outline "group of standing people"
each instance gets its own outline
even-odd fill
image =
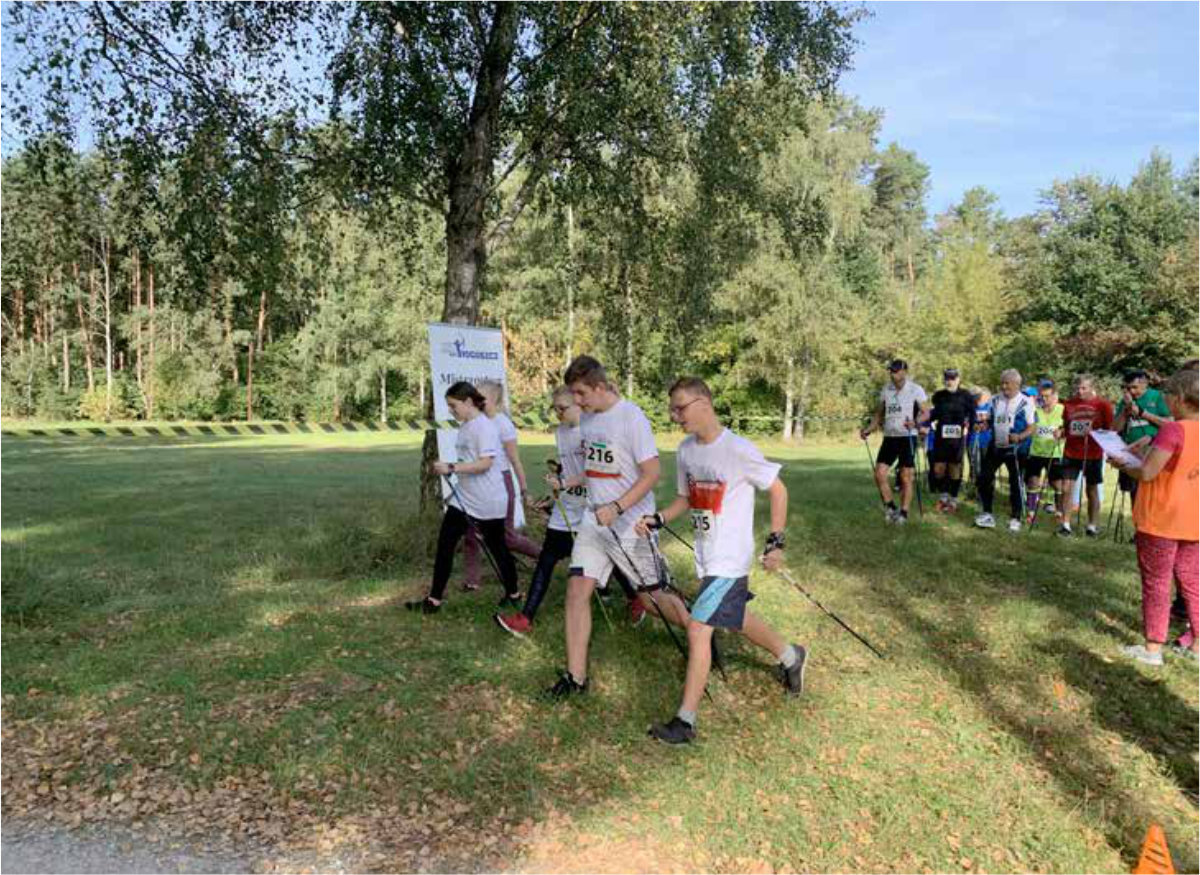
[[[581,355],[570,363],[552,401],[560,424],[555,434],[557,457],[546,479],[552,491],[546,537],[537,552],[515,540],[511,528],[514,491],[505,483],[504,471],[515,471],[519,487],[526,480],[515,452],[515,429],[507,442],[487,393],[467,382],[456,383],[445,393],[453,416],[459,421],[456,463],[434,462],[433,470],[447,482],[450,494],[439,535],[432,584],[426,597],[406,603],[408,609],[431,616],[443,607],[456,545],[465,538],[478,537],[505,590],[495,622],[513,635],[529,636],[556,563],[569,556],[565,617],[566,666],[546,695],[556,701],[588,693],[593,594],[616,578],[626,595],[634,623],[649,613],[686,632],[687,671],[679,709],[671,718],[650,728],[651,736],[668,744],[684,744],[695,738],[697,714],[713,662],[715,629],[737,631],[771,655],[784,690],[792,696],[802,693],[808,654],[803,646],[789,642],[750,609],[749,572],[757,560],[768,570],[780,570],[784,557],[788,491],[779,478],[780,466],[766,460],[754,444],[724,427],[716,416],[709,387],[697,377],[680,378],[667,393],[670,416],[687,435],[676,455],[676,498],[659,512],[653,494],[662,474],[651,424],[639,406],[620,396],[598,360]],[[657,532],[685,514],[690,515],[699,592],[691,605],[672,584],[668,567],[657,548]],[[528,594],[522,605],[511,547],[518,545],[538,557]],[[770,499],[771,529],[760,550],[754,542],[754,492],[765,491]]]
[[[1195,660],[1198,647],[1197,588],[1200,530],[1197,421],[1197,362],[1191,361],[1165,383],[1163,392],[1150,387],[1147,373],[1138,369],[1124,374],[1122,400],[1115,406],[1099,394],[1096,378],[1085,373],[1075,376],[1069,398],[1060,400],[1055,380],[1041,377],[1034,387],[1022,388],[1022,376],[1015,368],[1003,371],[997,394],[963,389],[957,368],[943,371],[943,388],[929,398],[924,388],[909,379],[907,362],[897,358],[888,365],[889,376],[869,424],[859,432],[862,441],[882,427],[883,442],[873,459],[875,477],[888,523],[903,525],[908,522],[921,446],[927,448],[930,489],[939,493],[937,511],[957,511],[965,458],[970,461],[980,507],[973,524],[982,529],[996,528],[994,512],[996,477],[1002,467],[1009,474],[1009,531],[1016,533],[1036,522],[1047,486],[1053,491],[1052,509],[1060,537],[1072,537],[1071,518],[1079,508],[1075,484],[1082,478],[1079,500],[1087,499],[1086,537],[1098,538],[1106,453],[1093,434],[1103,430],[1119,433],[1138,462],[1109,457],[1109,464],[1119,469],[1119,488],[1130,495],[1142,584],[1145,643],[1124,648],[1125,655],[1147,664],[1160,665],[1168,631],[1173,581],[1178,583],[1180,612],[1188,619],[1188,629],[1172,648]],[[889,477],[892,465],[899,463],[899,505]]]

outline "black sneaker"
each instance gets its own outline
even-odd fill
[[[657,724],[649,728],[648,734],[659,741],[669,744],[676,745],[690,743],[696,737],[696,732],[693,726],[676,715],[670,721],[664,724]]]
[[[807,659],[807,650],[802,646],[793,642],[792,646],[796,653],[797,659],[791,668],[785,668],[779,664],[779,677],[789,696],[798,696],[802,694],[804,685],[804,677]]]
[[[410,601],[405,603],[405,608],[411,611],[418,612],[424,614],[436,614],[441,609],[441,604],[433,602],[428,597],[417,601]]]
[[[521,607],[522,593],[518,591],[511,594],[507,594],[502,597],[497,604],[499,608],[504,609],[508,608],[518,611]]]
[[[559,680],[550,688],[545,691],[544,697],[553,701],[561,701],[573,695],[586,693],[588,685],[586,680],[581,684],[574,679],[568,671],[562,671]]]
[[[1099,538],[1099,532],[1097,528],[1093,526],[1088,526],[1085,530],[1085,537],[1090,538]]]
[[[1055,534],[1060,537],[1069,538],[1073,536],[1073,530],[1068,526],[1064,525],[1060,525]]]

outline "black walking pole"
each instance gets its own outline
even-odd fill
[[[560,498],[559,490],[555,489],[553,499],[563,517],[564,522],[574,544],[575,535],[564,505]],[[596,599],[610,632],[615,631],[613,624],[603,600],[600,596],[598,589],[593,589]],[[557,460],[552,458],[545,461],[562,485],[562,477],[563,465]]]
[[[465,504],[449,475],[443,474],[442,476],[451,490],[452,496],[459,504],[459,508],[467,519],[468,525],[474,532],[490,564],[507,596],[508,592],[497,561],[492,554],[477,522],[467,511]]]
[[[834,613],[826,608],[818,601],[783,567],[774,572],[791,584],[805,596],[810,602],[836,622],[880,659],[885,659],[884,655],[866,639],[852,628]]]
[[[666,628],[671,639],[686,662],[687,658],[687,650],[679,639],[653,593],[646,583],[639,570],[625,549],[618,535],[613,529],[609,528],[609,531],[625,559],[641,584],[642,590],[650,599],[658,615]],[[711,703],[712,698],[706,687],[704,693]]]
[[[668,565],[658,546],[657,535],[654,530],[657,526],[652,526],[649,540],[656,563],[665,584],[664,588],[669,592],[674,592],[680,599],[688,610],[690,615],[692,605],[683,592],[674,586],[674,582]],[[714,667],[716,667],[723,680],[728,681],[714,630],[714,634],[710,640]],[[672,533],[678,540],[694,552],[694,548],[678,535],[673,532]]]

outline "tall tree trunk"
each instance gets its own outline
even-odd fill
[[[795,397],[794,389],[795,359],[790,355],[787,359],[787,369],[785,379],[785,407],[782,425],[782,439],[789,442],[792,438]]]
[[[247,375],[246,398],[246,417],[247,421],[251,421],[254,417],[253,404],[253,363],[255,352],[255,343],[252,339],[248,344]]]
[[[478,323],[479,291],[486,266],[487,252],[485,209],[496,153],[497,124],[516,44],[520,10],[515,4],[498,3],[493,5],[493,17],[481,58],[463,143],[456,153],[448,157],[446,174],[448,203],[445,219],[447,260],[443,322],[470,325]],[[430,471],[430,463],[436,459],[436,434],[427,430],[422,451],[420,502],[422,510],[440,499],[439,479]]]
[[[419,409],[424,412],[426,407],[426,382],[424,368],[423,365],[419,370]]]
[[[576,282],[575,257],[575,229],[573,205],[568,204],[566,209],[567,229],[567,323],[566,362],[567,366],[574,358],[575,321],[575,286]]]
[[[222,310],[224,333],[224,340],[230,366],[232,382],[235,388],[240,379],[240,369],[238,363],[238,353],[233,340],[233,298],[232,291],[228,283],[220,282],[224,291],[222,297],[223,310]]]
[[[101,241],[104,284],[103,290],[105,350],[106,404],[105,403],[106,418],[111,418],[112,410],[113,382],[112,304],[112,291],[110,261],[111,244],[108,236],[102,236]]]
[[[95,388],[94,369],[93,336],[90,315],[94,310],[95,290],[94,271],[89,270],[88,274],[90,291],[89,296],[91,307],[88,312],[88,316],[85,316],[82,294],[76,300],[77,314],[84,344],[86,379],[88,393],[93,392]],[[78,264],[72,264],[77,288],[79,277]]]
[[[798,443],[802,442],[806,435],[806,419],[808,415],[811,391],[812,355],[806,349],[801,358],[799,385],[797,393],[797,401],[795,413],[795,426],[793,432],[793,439]]]
[[[25,293],[23,285],[18,285],[14,292],[14,322],[18,353],[24,353],[25,323]]]
[[[385,425],[388,421],[388,405],[387,388],[386,384],[387,380],[387,369],[381,369],[380,376],[380,402],[381,408],[380,421]]]
[[[259,311],[257,323],[256,336],[257,352],[261,354],[264,350],[264,335],[267,317],[267,292],[265,286],[260,293]]]
[[[69,333],[66,329],[66,324],[67,320],[64,312],[63,320],[63,328],[60,332],[62,343],[62,390],[64,394],[69,393],[71,380],[70,367]]]
[[[151,262],[147,269],[147,287],[149,314],[149,341],[148,370],[149,376],[146,393],[147,419],[153,419],[155,409],[154,396],[155,382],[154,378],[156,358],[156,329],[154,268]]]
[[[142,341],[142,320],[141,316],[142,296],[141,267],[139,250],[135,247],[132,254],[133,264],[133,306],[134,338],[135,378],[137,384],[145,402],[145,386],[143,366]]]
[[[625,308],[626,324],[626,385],[625,392],[626,396],[632,396],[634,389],[635,344],[634,305],[630,275],[630,269],[628,263],[622,263],[620,271],[620,284]]]

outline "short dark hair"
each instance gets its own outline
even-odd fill
[[[1135,369],[1125,372],[1123,378],[1123,382],[1126,384],[1141,380],[1149,380],[1149,377],[1146,371],[1141,369]]]
[[[486,401],[484,397],[472,383],[464,381],[460,381],[453,384],[445,393],[445,397],[460,401],[471,401],[478,410],[483,411],[485,407]]]
[[[677,391],[683,391],[706,398],[710,401],[712,400],[712,393],[705,381],[698,377],[690,376],[685,376],[677,379],[668,390],[668,395],[673,394]]]
[[[1195,369],[1185,369],[1177,372],[1168,379],[1163,388],[1166,394],[1175,396],[1194,410],[1200,408],[1200,373]]]
[[[563,376],[563,381],[568,387],[577,382],[581,382],[590,387],[594,387],[608,384],[608,378],[604,366],[596,359],[587,355],[580,355],[570,362]]]

